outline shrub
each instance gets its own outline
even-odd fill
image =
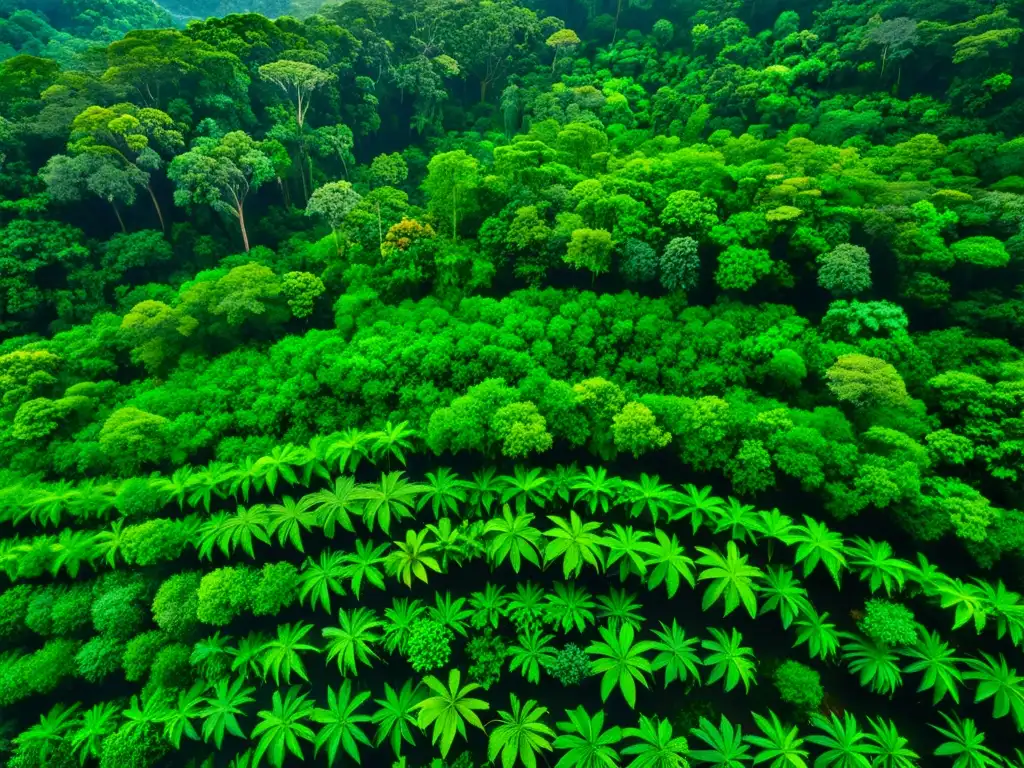
[[[124,482],[121,486],[114,501],[115,507],[122,516],[129,518],[137,517],[142,518],[151,516],[160,511],[164,505],[164,499],[163,495],[148,478],[131,478]]]
[[[177,521],[161,518],[126,527],[123,532],[120,552],[128,565],[146,566],[175,560],[180,556],[187,542],[187,537],[182,526]]]
[[[19,584],[0,592],[0,640],[8,640],[14,638],[23,633],[28,628],[26,622],[30,604],[35,592],[34,587],[23,584]]]
[[[795,706],[804,711],[816,711],[820,705],[824,695],[819,673],[813,669],[799,662],[790,660],[782,664],[775,672],[773,679],[782,700]]]
[[[494,635],[492,629],[488,628],[482,633],[473,638],[466,646],[467,653],[472,662],[468,670],[469,676],[485,690],[499,680],[507,650],[506,646],[502,639]]]
[[[58,588],[52,586],[40,590],[31,598],[25,618],[25,623],[28,629],[39,635],[49,635],[53,633],[53,607],[60,594]]]
[[[245,568],[224,567],[206,574],[202,577],[199,588],[197,613],[198,619],[202,622],[218,626],[226,625],[243,611],[250,604],[250,586],[252,582],[252,574]]]
[[[561,650],[557,654],[553,661],[548,664],[547,671],[564,686],[578,685],[583,680],[591,674],[591,663],[589,655],[581,648],[575,644],[569,643]]]
[[[97,632],[125,639],[135,635],[141,628],[145,620],[144,610],[135,602],[140,590],[133,586],[125,586],[112,589],[104,593],[93,603],[91,611],[94,626]]]
[[[290,563],[284,562],[264,565],[251,592],[251,608],[254,616],[271,616],[276,615],[282,610],[296,601],[299,577],[296,567]]]
[[[175,643],[161,648],[155,655],[150,671],[149,686],[154,686],[166,689],[173,688],[186,688],[193,682],[193,670],[190,662],[191,648],[183,643]]]
[[[25,665],[24,672],[27,692],[47,694],[55,689],[65,677],[69,677],[75,674],[77,670],[75,658],[80,646],[78,642],[66,639],[54,639],[49,641],[41,648],[24,661]]]
[[[92,617],[91,611],[93,602],[92,590],[88,585],[80,584],[72,587],[58,596],[54,601],[51,613],[51,630],[54,635],[65,636],[73,634],[81,630],[90,624]]]
[[[141,682],[147,678],[157,653],[168,643],[168,638],[161,630],[153,630],[140,634],[128,641],[123,656],[123,663],[126,679],[131,682]]]
[[[635,239],[630,239],[626,241],[620,266],[620,271],[624,279],[628,282],[636,284],[650,282],[657,276],[658,262],[656,253],[650,245]]]
[[[121,668],[125,650],[125,646],[121,639],[110,635],[97,635],[84,644],[78,652],[75,659],[79,675],[90,683],[99,683],[110,674]]]
[[[407,656],[414,670],[418,672],[423,672],[442,667],[447,663],[451,653],[450,644],[454,637],[452,631],[438,622],[428,619],[424,619],[415,622],[411,627],[406,650]]]
[[[103,743],[99,766],[101,768],[153,768],[170,749],[170,745],[162,736],[160,728],[149,723],[133,724],[132,728],[122,727],[106,738]]]
[[[837,245],[832,251],[817,256],[818,270],[818,284],[835,294],[857,294],[869,289],[872,284],[869,255],[866,249],[847,243]]]
[[[860,623],[860,628],[870,637],[878,642],[893,646],[911,646],[918,640],[917,627],[913,612],[901,603],[895,603],[880,599],[872,599],[867,602],[864,617]]]
[[[197,613],[199,602],[198,592],[202,577],[201,573],[193,572],[174,574],[160,585],[152,604],[153,621],[173,639],[182,639],[187,637],[199,623]]]

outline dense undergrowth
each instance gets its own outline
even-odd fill
[[[0,753],[11,767],[344,764],[419,766],[739,766],[872,768],[1020,766],[1024,719],[1021,474],[1024,469],[1024,156],[1019,3],[819,2],[465,2],[458,0],[241,2],[50,0],[30,9],[0,0],[0,566],[8,578],[0,595]]]

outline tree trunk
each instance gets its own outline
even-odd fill
[[[616,43],[617,33],[622,6],[623,0],[618,0],[616,12],[613,29],[613,33],[612,44]]]
[[[480,102],[485,104],[488,85],[488,83],[486,79],[481,79],[480,86]]]
[[[119,211],[115,203],[111,199],[110,203],[114,211],[120,226],[122,233],[126,233],[126,229],[125,224]]]
[[[250,247],[245,224],[243,204],[239,202],[237,212],[244,248],[246,253],[250,253]]]
[[[453,242],[457,241],[457,202],[456,189],[453,185]]]
[[[337,253],[340,257],[342,253],[341,247],[337,231],[336,229],[332,227],[332,231],[334,239],[336,246]]]
[[[378,200],[376,207],[378,222],[379,248],[380,253],[383,258],[383,254],[384,256],[383,247],[382,222],[381,217],[380,207],[380,203]]]
[[[166,225],[157,199],[151,185],[147,183],[146,187],[148,191],[159,219],[162,231],[166,232]]]

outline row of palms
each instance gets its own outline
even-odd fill
[[[510,694],[509,707],[486,724],[479,714],[491,708],[473,683],[462,684],[461,672],[453,668],[445,681],[429,675],[418,685],[407,679],[398,691],[387,684],[373,711],[364,710],[370,691],[354,692],[349,679],[336,689],[327,687],[325,708],[296,686],[274,688],[269,706],[256,712],[257,722],[248,735],[256,744],[231,763],[239,768],[259,765],[262,760],[277,768],[293,757],[303,761],[308,744],[333,767],[342,753],[359,764],[363,748],[389,744],[397,757],[405,744],[415,746],[415,730],[431,729],[432,741],[446,757],[458,734],[467,739],[467,725],[487,734],[489,761],[501,760],[503,768],[535,768],[542,752],[562,751],[556,768],[683,768],[688,758],[717,768],[741,768],[746,764],[766,764],[776,768],[808,768],[813,746],[816,768],[915,768],[921,758],[890,720],[870,718],[865,730],[853,714],[811,714],[809,735],[780,720],[774,712],[751,714],[757,731],[746,734],[723,715],[717,724],[701,717],[688,742],[667,720],[641,716],[636,727],[606,726],[603,710],[592,714],[582,706],[564,712],[566,719],[550,727],[547,708]],[[201,681],[175,694],[157,688],[141,698],[133,696],[127,708],[106,701],[80,713],[78,704],[68,707],[58,704],[14,740],[18,746],[36,752],[42,765],[61,741],[68,741],[82,763],[99,755],[104,740],[119,729],[150,728],[159,731],[177,749],[187,739],[222,747],[227,735],[247,739],[241,723],[250,715],[256,690],[241,678]],[[1016,759],[999,757],[972,720],[940,713],[944,724],[931,726],[944,739],[933,753],[966,768],[1022,768],[1024,753],[1017,749]],[[367,730],[376,725],[372,740]]]
[[[584,519],[572,508],[567,516],[547,515],[551,527],[542,531],[533,525],[537,518],[529,509],[540,509],[559,493],[595,512],[604,512],[619,503],[607,493],[608,479],[602,468],[569,475],[565,487],[555,493],[553,477],[517,466],[514,475],[498,477],[492,467],[476,474],[484,481],[473,492],[473,503],[488,511],[500,502],[502,511],[484,521],[452,523],[466,488],[451,489],[460,482],[448,468],[427,474],[427,483],[411,483],[398,472],[386,473],[378,484],[359,484],[350,476],[338,478],[331,487],[295,499],[285,496],[279,503],[216,511],[205,517],[193,514],[178,521],[203,558],[212,558],[216,551],[229,558],[239,551],[253,558],[255,543],[288,545],[304,553],[304,534],[318,528],[329,539],[342,530],[354,534],[357,519],[369,530],[390,531],[393,520],[413,520],[417,511],[430,507],[436,521],[417,532],[411,529],[389,549],[356,541],[356,558],[362,563],[367,552],[375,552],[404,583],[447,569],[450,560],[460,564],[475,557],[487,557],[495,568],[508,560],[517,574],[524,560],[542,568],[560,559],[565,576],[578,575],[584,567],[618,569],[621,580],[636,574],[654,586],[666,583],[670,597],[683,579],[693,583],[693,562],[684,552],[676,534],[657,528],[647,532],[617,523],[607,527],[600,519]],[[844,572],[855,572],[873,593],[892,595],[911,585],[954,614],[953,629],[970,624],[979,632],[991,626],[999,638],[1009,636],[1015,645],[1024,646],[1024,599],[998,582],[964,581],[946,576],[919,554],[916,563],[897,557],[889,543],[857,537],[849,539],[806,515],[802,525],[775,509],[766,511],[688,484],[679,492],[646,473],[637,481],[617,481],[626,490],[621,498],[634,518],[648,513],[653,521],[664,519],[669,527],[687,517],[695,534],[705,524],[736,542],[766,543],[770,560],[778,543],[793,550],[794,561],[807,577],[821,565],[840,586]],[[23,572],[22,560],[36,564],[42,558],[53,575],[63,570],[75,577],[83,565],[116,565],[127,527],[120,519],[108,530],[96,532],[66,528],[58,535],[0,541],[0,567],[13,579]],[[730,577],[719,583],[728,611],[742,602],[751,612],[753,589],[748,581],[761,573],[740,556],[732,543],[719,564]],[[358,563],[341,565],[322,553],[322,569],[356,568]],[[706,562],[721,556],[702,550]]]

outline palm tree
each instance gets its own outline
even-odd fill
[[[291,485],[298,483],[298,476],[295,469],[304,467],[314,459],[307,448],[289,443],[283,446],[276,446],[272,448],[270,453],[258,459],[253,468],[272,494],[276,493],[276,486],[279,478]]]
[[[229,658],[231,654],[228,644],[231,638],[227,636],[221,636],[219,629],[213,635],[196,642],[190,655],[189,662],[192,666],[197,667],[201,675],[208,680],[212,678],[219,678],[231,665]]]
[[[653,532],[656,542],[643,542],[643,550],[649,556],[644,565],[652,569],[646,582],[649,590],[654,590],[664,582],[669,599],[674,597],[683,579],[694,588],[695,582],[693,571],[694,561],[686,555],[683,547],[674,533],[670,535],[656,528]]]
[[[240,548],[255,560],[254,541],[259,541],[269,545],[270,541],[267,529],[269,520],[266,508],[258,503],[249,508],[238,506],[235,514],[215,513],[210,519],[203,523],[200,529],[200,539],[198,548],[200,557],[211,558],[214,546],[218,547],[226,557],[230,557],[234,549]]]
[[[944,713],[939,713],[947,723],[948,728],[931,725],[931,727],[947,739],[934,752],[935,756],[955,758],[953,768],[997,768],[1003,764],[999,754],[984,744],[986,736],[977,727],[973,720],[969,718],[961,720],[957,715],[955,720]]]
[[[752,759],[748,754],[749,748],[743,741],[742,728],[734,725],[722,714],[718,727],[704,717],[700,717],[698,727],[691,729],[691,733],[708,747],[707,749],[690,750],[689,756],[711,764],[717,768],[742,768],[743,763],[748,762]]]
[[[605,713],[600,710],[591,717],[582,705],[573,710],[566,710],[567,721],[556,723],[556,727],[563,733],[554,740],[555,748],[566,751],[554,768],[612,768],[619,765],[619,753],[613,746],[622,740],[622,731],[617,725],[604,730]]]
[[[49,526],[59,527],[63,516],[77,500],[81,494],[76,485],[68,481],[62,480],[52,486],[43,486],[34,491],[27,505],[31,512],[30,519],[35,526],[44,528]]]
[[[846,556],[847,547],[843,538],[838,532],[831,531],[824,525],[804,514],[805,526],[795,525],[787,543],[791,545],[796,544],[795,564],[803,563],[803,573],[805,578],[813,572],[818,564],[823,564],[832,576],[838,588],[839,587],[842,570],[848,567]]]
[[[483,724],[475,711],[489,709],[487,701],[470,697],[469,694],[481,687],[473,682],[461,687],[461,671],[453,668],[449,673],[447,685],[431,675],[426,676],[422,682],[436,694],[419,702],[415,705],[418,712],[417,724],[422,730],[433,723],[432,743],[436,744],[440,741],[441,758],[447,757],[457,732],[466,738],[466,723],[485,731]]]
[[[601,606],[598,612],[598,618],[603,619],[612,630],[616,631],[620,626],[628,624],[638,631],[644,620],[639,611],[642,606],[636,601],[636,595],[613,587],[607,595],[598,596],[598,600]]]
[[[491,507],[500,498],[502,489],[497,477],[495,467],[489,466],[473,473],[471,480],[466,483],[468,494],[468,501],[473,516],[490,513]]]
[[[255,676],[263,674],[261,662],[263,648],[267,644],[267,639],[261,632],[251,632],[245,637],[239,639],[235,647],[229,647],[228,651],[233,657],[231,667],[231,672],[238,672],[243,679],[247,679],[250,674]]]
[[[59,702],[51,707],[47,713],[40,716],[39,722],[31,726],[15,738],[14,742],[19,752],[31,750],[35,755],[39,765],[47,765],[47,759],[58,744],[64,740],[65,736],[76,724],[74,717],[80,705],[76,703],[67,708]]]
[[[509,650],[510,661],[509,670],[514,671],[519,669],[524,677],[533,684],[539,684],[540,678],[540,670],[547,667],[556,657],[555,651],[549,645],[554,636],[542,632],[538,627],[528,632],[519,635],[516,644],[511,646]]]
[[[996,620],[996,628],[997,636],[1000,640],[1008,633],[1013,644],[1019,647],[1024,643],[1024,605],[1021,601],[1022,597],[1019,593],[1008,590],[1000,579],[995,585],[980,579],[974,578],[980,598],[986,606],[988,615]]]
[[[753,530],[768,539],[768,560],[772,560],[774,553],[774,546],[776,541],[787,543],[794,524],[793,519],[787,515],[780,513],[776,507],[769,511],[757,511]]]
[[[380,746],[385,740],[389,742],[396,757],[400,757],[401,749],[403,742],[415,747],[412,728],[417,724],[416,710],[424,695],[420,686],[413,686],[412,680],[406,680],[398,693],[389,684],[385,682],[384,698],[373,700],[380,708],[371,716],[371,721],[378,726],[374,741],[376,746]]]
[[[488,582],[483,591],[476,591],[470,594],[470,603],[474,613],[471,624],[476,628],[482,628],[488,625],[497,630],[501,618],[507,615],[506,605],[508,601],[508,596],[504,594],[504,587],[494,585]]]
[[[745,691],[749,693],[750,683],[756,683],[756,662],[752,648],[742,646],[742,634],[733,627],[729,636],[722,630],[713,627],[708,630],[714,639],[701,641],[702,648],[711,652],[703,661],[704,665],[712,668],[706,681],[709,685],[724,678],[724,687],[726,692],[733,690],[740,681],[744,684]]]
[[[548,494],[550,478],[544,474],[543,469],[536,467],[528,470],[519,465],[515,465],[513,476],[504,475],[499,478],[507,487],[502,493],[501,501],[505,503],[514,500],[517,511],[524,512],[528,503],[542,509],[549,498]]]
[[[443,598],[440,593],[435,592],[435,606],[428,609],[430,618],[464,637],[467,636],[466,625],[473,615],[473,611],[465,608],[466,598],[460,597],[453,599],[450,592],[446,591]]]
[[[963,684],[964,677],[958,666],[964,659],[956,657],[955,652],[941,637],[937,632],[924,630],[920,633],[918,641],[914,646],[900,649],[900,654],[915,661],[902,670],[907,673],[924,673],[917,692],[931,689],[933,693],[932,702],[935,707],[948,694],[957,705],[960,700],[958,686]]]
[[[375,432],[369,433],[368,438],[373,438],[372,450],[375,457],[382,455],[387,456],[387,467],[390,472],[391,466],[390,462],[393,455],[405,467],[406,461],[403,451],[413,452],[413,439],[418,436],[418,432],[408,427],[409,421],[402,421],[395,425],[388,419],[383,429]]]
[[[516,583],[516,588],[509,600],[509,615],[519,632],[534,628],[540,624],[544,616],[544,590],[538,585],[530,581]]]
[[[50,566],[51,573],[56,576],[62,568],[72,579],[76,578],[83,563],[93,566],[93,562],[99,554],[97,550],[97,535],[91,532],[65,528],[61,532],[52,548],[54,556]]]
[[[873,731],[866,734],[868,740],[874,743],[868,745],[866,750],[872,757],[872,768],[917,768],[917,762],[920,758],[918,754],[910,749],[908,740],[900,735],[894,723],[881,718],[877,720],[867,717]]]
[[[760,521],[752,505],[744,504],[730,496],[725,505],[714,509],[710,514],[713,518],[715,523],[715,533],[729,532],[730,539],[745,542],[757,543],[755,533],[759,530]]]
[[[746,735],[746,741],[760,749],[754,759],[754,764],[769,763],[769,768],[807,768],[808,751],[802,748],[804,741],[800,736],[796,726],[784,727],[773,711],[769,710],[770,720],[755,712],[751,713],[756,725],[760,731],[761,735]]]
[[[364,511],[362,501],[364,497],[356,485],[353,477],[346,476],[337,478],[332,489],[319,491],[305,496],[303,500],[316,515],[316,521],[323,529],[325,537],[334,538],[336,525],[352,533],[356,532],[350,516],[362,516]]]
[[[636,755],[627,768],[687,768],[688,762],[685,757],[689,752],[687,741],[684,736],[674,736],[671,722],[656,717],[652,719],[641,715],[637,728],[626,728],[623,733],[628,738],[636,738],[638,741],[622,749],[622,755]]]
[[[871,593],[876,593],[880,588],[884,588],[887,596],[891,596],[893,592],[902,590],[905,584],[906,574],[912,567],[911,563],[896,557],[890,544],[884,541],[878,542],[872,539],[865,540],[860,537],[855,537],[849,550],[851,567],[859,571],[859,580],[868,582]]]
[[[734,541],[729,539],[725,556],[716,551],[701,547],[696,549],[704,555],[697,560],[697,564],[709,566],[700,572],[698,580],[712,580],[711,584],[705,592],[701,609],[706,610],[724,595],[724,615],[728,615],[742,602],[753,619],[757,614],[757,604],[754,579],[760,579],[765,576],[759,568],[747,564],[748,556],[741,556]]]
[[[343,576],[349,580],[349,585],[358,600],[364,580],[371,585],[384,591],[386,587],[381,571],[377,566],[383,566],[386,562],[385,554],[389,548],[389,544],[376,545],[372,540],[366,542],[355,540],[355,552],[343,554],[341,559],[345,563]]]
[[[587,647],[587,653],[600,657],[592,663],[592,670],[595,675],[602,674],[601,693],[603,701],[607,701],[609,694],[617,685],[630,708],[634,708],[636,699],[636,682],[648,688],[645,673],[652,673],[651,661],[643,655],[654,649],[654,644],[648,641],[634,643],[635,629],[626,623],[616,633],[611,627],[599,627],[599,633],[602,640],[593,642]]]
[[[206,706],[197,713],[203,719],[202,734],[204,742],[208,742],[212,739],[217,749],[221,749],[225,733],[244,739],[245,735],[241,729],[238,718],[245,715],[244,705],[254,702],[255,688],[245,685],[245,680],[240,677],[232,681],[222,678],[214,683],[212,695],[208,695],[204,700]]]
[[[389,533],[391,519],[411,518],[416,499],[426,489],[423,485],[410,482],[403,478],[401,471],[382,474],[379,484],[362,485],[358,486],[358,498],[366,500],[363,515],[364,522],[371,532],[376,522],[385,534]]]
[[[194,683],[188,690],[179,689],[175,703],[169,706],[167,716],[164,722],[163,735],[176,749],[180,749],[182,738],[186,736],[192,740],[199,740],[199,734],[191,722],[200,716],[205,699],[204,694],[207,688],[207,683],[201,680]]]
[[[420,600],[410,600],[406,598],[393,598],[391,607],[385,609],[386,626],[384,636],[384,647],[390,653],[405,653],[408,640],[411,634],[412,625],[419,619],[425,610]]]
[[[574,510],[570,510],[570,519],[566,520],[558,516],[549,515],[548,519],[556,526],[542,533],[553,540],[547,544],[544,554],[545,563],[548,564],[561,556],[564,578],[578,577],[582,570],[584,563],[590,564],[599,572],[604,571],[603,538],[600,534],[601,524],[597,522],[584,523]]]
[[[604,543],[608,551],[606,566],[610,569],[617,561],[619,565],[619,577],[621,582],[625,582],[628,576],[632,574],[643,580],[647,571],[647,562],[644,556],[647,544],[645,540],[651,535],[647,532],[634,530],[632,526],[625,526],[615,523],[612,527],[612,533],[604,538]]]
[[[260,491],[263,486],[263,468],[257,465],[258,460],[250,455],[235,463],[233,477],[228,488],[228,494],[237,500],[240,493],[243,501],[248,504],[250,494],[252,490]]]
[[[334,766],[340,745],[357,764],[360,760],[358,742],[370,747],[372,744],[359,724],[370,721],[370,716],[359,714],[358,710],[370,695],[368,691],[361,692],[353,698],[351,692],[351,681],[345,680],[338,691],[327,687],[327,708],[315,708],[311,716],[311,720],[323,726],[316,735],[315,744],[315,755],[319,755],[321,749],[326,745],[328,766]]]
[[[425,539],[428,533],[425,529],[417,533],[409,529],[404,542],[394,542],[395,550],[388,555],[385,561],[386,570],[389,575],[398,577],[411,589],[413,576],[426,584],[428,579],[427,568],[440,574],[441,568],[436,559],[429,552],[436,549],[438,545],[433,543],[426,543]]]
[[[667,520],[671,520],[674,512],[679,506],[681,499],[680,494],[669,485],[661,483],[658,475],[650,476],[642,472],[639,482],[629,480],[623,481],[623,486],[626,500],[630,505],[630,517],[638,517],[645,513],[649,514],[653,523],[657,525],[659,517],[663,512]]]
[[[119,519],[112,522],[109,530],[97,533],[93,543],[96,549],[96,557],[102,557],[111,568],[116,568],[117,557],[121,552],[124,540],[124,519]]]
[[[458,517],[460,504],[466,503],[468,491],[468,484],[459,478],[458,474],[448,468],[441,467],[435,472],[429,472],[425,475],[427,481],[416,507],[418,511],[429,505],[435,520],[448,515]]]
[[[512,565],[514,571],[518,575],[521,565],[523,559],[540,568],[540,554],[539,543],[541,539],[541,533],[531,525],[536,516],[520,510],[513,516],[508,504],[503,504],[502,516],[488,521],[484,529],[484,534],[494,534],[488,549],[488,555],[494,568],[500,565],[508,558]]]
[[[197,508],[201,502],[204,509],[208,514],[213,496],[223,499],[226,494],[226,487],[233,479],[237,470],[231,465],[227,463],[212,461],[205,467],[190,476],[187,481],[186,487],[189,491],[187,502],[190,507]]]
[[[685,630],[678,625],[677,620],[673,619],[671,627],[660,622],[661,630],[653,631],[658,640],[651,642],[652,650],[658,652],[651,664],[652,673],[664,669],[664,685],[666,689],[670,683],[676,680],[684,682],[691,678],[699,685],[701,681],[698,667],[702,663],[695,650],[699,642],[696,637],[686,637]]]
[[[182,467],[174,471],[170,478],[156,478],[153,482],[153,486],[156,490],[164,495],[167,501],[177,501],[180,510],[182,510],[190,488],[189,482],[192,475],[192,469],[188,467]]]
[[[811,713],[811,724],[823,733],[810,735],[807,740],[821,747],[825,750],[819,757],[820,761],[835,768],[870,768],[870,744],[866,742],[867,735],[858,725],[855,717],[850,712],[845,712],[841,721],[835,713],[831,713],[827,719],[818,713]]]
[[[859,675],[859,681],[862,686],[870,686],[874,692],[891,696],[902,683],[902,675],[897,663],[898,656],[895,651],[884,644],[850,633],[842,633],[839,635],[849,642],[842,644],[842,657],[848,664],[851,672]]]
[[[585,502],[591,514],[596,514],[599,508],[603,514],[607,514],[612,500],[619,495],[622,481],[618,478],[609,478],[605,467],[595,468],[588,466],[577,477],[571,487],[576,493],[572,503],[577,504],[581,501]]]
[[[684,517],[690,517],[693,532],[695,535],[702,523],[705,515],[712,516],[724,506],[724,500],[719,497],[712,495],[713,489],[709,486],[698,489],[693,484],[686,484],[683,488],[678,513],[669,518],[673,522]]]
[[[306,558],[299,576],[299,594],[300,604],[304,604],[306,598],[310,597],[310,607],[315,608],[319,603],[327,613],[331,613],[331,595],[344,595],[345,591],[342,585],[342,579],[345,573],[344,554],[325,549],[320,555],[319,561],[314,561],[310,556]]]
[[[127,722],[121,727],[126,731],[133,731],[137,729],[150,727],[165,722],[170,713],[170,704],[167,692],[161,687],[150,687],[146,686],[140,695],[131,695],[128,707],[122,710],[122,714]]]
[[[757,586],[757,591],[768,598],[761,606],[758,616],[762,616],[772,610],[778,610],[783,628],[788,629],[796,617],[807,613],[813,610],[809,601],[807,591],[800,583],[792,571],[783,566],[775,567],[769,565],[765,577],[765,584]]]
[[[300,740],[312,742],[314,738],[314,731],[304,723],[314,715],[314,704],[306,699],[306,694],[300,694],[297,686],[291,686],[282,700],[280,690],[274,690],[270,709],[258,711],[259,722],[252,731],[251,740],[259,737],[253,759],[253,768],[257,768],[263,756],[267,754],[270,764],[275,768],[283,768],[287,752],[300,760],[304,760]]]
[[[355,473],[362,460],[370,458],[371,446],[378,439],[375,433],[350,428],[341,432],[329,444],[325,455],[328,461],[338,461],[339,472]]]
[[[114,508],[118,489],[116,485],[110,482],[102,482],[92,479],[88,479],[78,484],[78,495],[69,500],[68,509],[73,517],[82,520],[106,520]]]
[[[1015,669],[1009,667],[1004,656],[1000,652],[998,661],[984,651],[980,651],[980,659],[967,658],[966,662],[970,670],[963,675],[964,679],[978,681],[975,699],[976,703],[992,698],[993,704],[993,717],[999,719],[1010,713],[1019,732],[1024,732],[1024,679],[1017,674]]]
[[[106,738],[117,730],[118,724],[118,717],[120,713],[118,706],[110,702],[103,702],[95,705],[84,712],[74,731],[70,733],[73,753],[78,755],[80,765],[91,759],[98,761],[102,752],[102,745]]]
[[[263,677],[266,678],[268,672],[272,674],[276,685],[280,685],[280,679],[283,673],[285,683],[290,683],[293,670],[301,678],[308,682],[308,678],[300,652],[307,651],[319,652],[319,648],[303,642],[306,635],[313,629],[313,624],[298,623],[280,625],[277,629],[277,637],[267,641],[259,651],[259,660],[263,668]]]
[[[537,768],[537,755],[541,750],[552,751],[552,746],[548,738],[555,738],[555,732],[541,720],[548,711],[532,699],[522,704],[513,692],[510,696],[510,711],[498,710],[500,725],[490,733],[488,745],[488,760],[493,763],[500,752],[502,768],[513,768],[518,757],[525,768]]]
[[[563,632],[568,633],[575,626],[576,630],[581,633],[586,631],[587,626],[594,624],[596,620],[593,610],[596,606],[589,591],[575,582],[571,581],[567,583],[555,582],[553,586],[553,592],[546,595],[547,603],[544,610],[547,621],[554,625],[560,625]]]
[[[825,612],[820,615],[811,607],[795,624],[798,630],[794,648],[806,642],[811,658],[819,658],[825,660],[835,656],[839,649],[840,635],[836,629],[836,625],[828,621],[829,613]]]
[[[370,608],[358,607],[349,612],[344,610],[339,611],[339,627],[330,627],[322,630],[323,637],[328,641],[326,649],[328,663],[336,657],[340,673],[345,677],[350,672],[353,676],[358,675],[358,662],[372,667],[372,658],[378,658],[372,649],[371,644],[379,642],[382,637],[374,631],[385,625]]]
[[[290,496],[285,495],[280,504],[272,504],[267,508],[268,518],[268,536],[277,533],[279,546],[284,546],[287,539],[300,553],[304,553],[301,537],[302,530],[309,531],[318,521],[317,512],[309,508],[304,497],[297,503]]]
[[[957,629],[969,622],[973,622],[976,632],[980,634],[987,622],[989,614],[984,592],[974,585],[965,583],[958,579],[942,576],[936,581],[935,588],[942,608],[955,610],[953,629]]]

